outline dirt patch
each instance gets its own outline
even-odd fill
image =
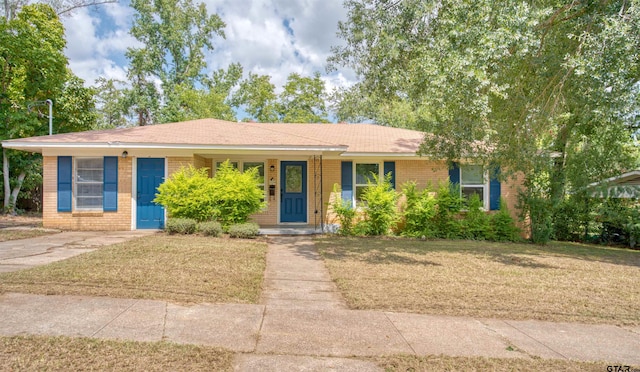
[[[0,214],[0,229],[6,228],[19,227],[34,227],[32,228],[42,227],[42,214],[30,213],[15,216],[3,214]]]

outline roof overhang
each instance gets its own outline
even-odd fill
[[[90,143],[48,142],[14,141],[2,141],[2,147],[25,151],[41,153],[46,150],[67,150],[71,149],[90,150],[99,150],[122,149],[130,150],[134,149],[147,150],[191,150],[201,152],[218,152],[222,151],[245,152],[300,152],[323,153],[342,153],[348,150],[348,146],[322,146],[278,145],[222,145],[200,144],[186,144],[156,143],[152,144],[146,143],[112,142]]]

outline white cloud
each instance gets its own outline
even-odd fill
[[[245,74],[251,72],[270,75],[274,84],[279,90],[289,74],[294,72],[304,75],[310,75],[317,71],[321,73],[328,88],[351,85],[356,77],[351,70],[338,71],[326,76],[325,71],[326,58],[330,55],[330,47],[341,42],[336,36],[337,22],[345,17],[346,13],[342,6],[342,0],[204,0],[210,12],[216,12],[227,25],[224,30],[227,39],[217,38],[214,42],[215,50],[206,56],[210,70],[225,68],[231,63],[238,62],[244,67]],[[101,5],[95,12],[81,9],[63,20],[67,30],[67,52],[72,70],[90,84],[98,77],[126,79],[126,59],[124,55],[128,47],[137,45],[137,41],[128,34],[134,12],[127,3]]]

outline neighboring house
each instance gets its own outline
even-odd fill
[[[211,176],[220,162],[228,159],[241,170],[251,167],[259,167],[268,206],[266,210],[253,216],[253,220],[262,225],[301,224],[320,226],[332,221],[328,206],[335,183],[340,186],[342,198],[356,204],[367,183],[371,171],[381,175],[391,173],[393,186],[397,189],[405,182],[414,180],[421,188],[450,180],[460,183],[463,194],[479,193],[487,209],[497,209],[500,196],[506,199],[511,210],[515,211],[517,185],[489,180],[488,173],[479,166],[468,164],[448,169],[445,162],[421,157],[416,154],[423,137],[422,132],[367,124],[291,124],[239,123],[208,119],[130,128],[71,133],[2,141],[4,147],[43,154],[43,226],[50,228],[89,230],[126,230],[163,228],[166,217],[164,209],[152,202],[159,184],[183,165],[191,164],[197,167],[207,167]]]
[[[591,191],[591,195],[594,197],[605,198],[615,198],[640,199],[640,169],[638,169],[613,177],[606,179],[602,181],[593,183],[587,186]]]

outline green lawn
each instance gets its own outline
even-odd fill
[[[537,319],[541,320],[636,325],[640,324],[640,251],[570,243],[553,243],[547,246],[467,241],[354,238],[327,237],[317,240],[317,244],[332,276],[351,308],[511,319]]]

